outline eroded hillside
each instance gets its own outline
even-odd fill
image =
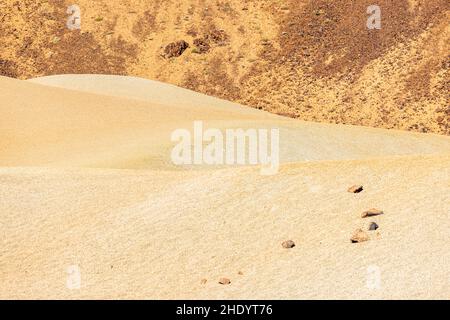
[[[446,134],[450,134],[449,77],[450,57],[449,28],[450,4],[445,0],[414,1],[410,0],[380,0],[376,3],[381,9],[382,26],[380,30],[367,30],[367,6],[374,4],[372,0],[347,1],[303,0],[268,1],[258,0],[183,0],[124,1],[54,0],[3,0],[0,5],[0,38],[3,46],[0,52],[0,74],[23,79],[51,74],[78,73],[126,74],[164,81],[211,95],[242,103],[253,107],[306,120],[352,124]],[[75,3],[81,8],[81,30],[69,30],[66,25],[69,15],[66,8]],[[184,40],[189,46],[180,56],[168,57],[164,51],[169,43]]]

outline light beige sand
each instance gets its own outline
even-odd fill
[[[0,78],[0,240],[0,298],[210,298],[214,299],[303,298],[401,298],[450,298],[450,252],[448,243],[450,202],[450,137],[357,127],[302,122],[260,112],[162,84],[138,79],[100,76],[61,76],[35,80],[31,82]],[[205,168],[183,170],[170,163],[170,133],[177,128],[192,128],[192,120],[202,120],[210,127],[281,128],[281,172],[272,176],[261,176],[257,167]],[[369,233],[371,240],[358,244],[349,243],[352,233],[359,228],[366,229],[373,220],[381,227]],[[67,269],[74,265],[80,270],[81,288],[69,290]],[[375,206],[386,213],[377,217],[362,219],[360,213]],[[365,185],[362,194],[349,194],[346,189],[355,183]],[[297,245],[291,249],[283,249],[280,243],[291,238]],[[378,286],[367,285],[373,282],[371,270],[379,271]],[[221,277],[228,277],[232,284],[225,286],[217,283]]]
[[[174,144],[170,140],[171,131],[180,128],[192,129],[194,120],[204,120],[205,127],[220,128],[280,128],[281,162],[290,162],[310,160],[357,159],[398,155],[437,154],[450,150],[450,141],[449,137],[351,126],[323,124],[293,120],[233,104],[172,86],[146,80],[127,77],[89,76],[58,76],[38,79],[39,85],[29,82],[3,78],[0,93],[5,101],[1,106],[2,119],[0,147],[8,148],[8,152],[0,154],[0,165],[11,166],[49,165],[118,168],[138,168],[170,167],[170,151]],[[165,105],[158,92],[167,92],[167,102]],[[52,86],[59,86],[65,89],[43,86],[47,82]],[[17,105],[12,113],[12,105]],[[77,89],[85,92],[76,91],[67,89]],[[135,95],[138,99],[129,99]],[[203,98],[206,102],[198,103]]]

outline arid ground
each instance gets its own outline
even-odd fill
[[[4,0],[0,1],[0,271],[0,299],[450,299],[450,161],[449,28],[450,2],[443,0],[377,0],[382,12],[381,29],[366,29],[368,1],[274,0],[168,0],[98,1],[75,0],[81,11],[81,30],[69,30],[67,8],[75,2],[59,0]],[[181,129],[191,132],[198,121],[207,129],[279,130],[279,169],[271,175],[262,174],[260,165],[210,165],[203,163],[179,166],[173,160],[173,133]]]
[[[349,124],[446,134],[450,134],[449,18],[450,4],[447,0],[382,0],[375,2],[382,10],[382,30],[367,30],[367,6],[374,4],[372,0],[345,1],[303,0],[274,1],[270,0],[164,0],[98,1],[82,0],[71,1],[57,0],[3,0],[0,4],[0,75],[16,77],[22,79],[55,74],[109,74],[137,76],[173,84],[256,108],[308,121]],[[68,19],[67,7],[75,3],[81,8],[81,30],[68,30],[66,23]],[[190,46],[180,57],[163,58],[164,49],[169,43],[185,40]]]
[[[0,233],[2,242],[0,256],[0,298],[75,298],[214,299],[373,298],[424,299],[449,297],[449,244],[450,138],[442,135],[300,121],[237,105],[169,85],[137,78],[89,76],[60,76],[26,81],[0,77],[0,151]],[[218,168],[205,165],[188,168],[177,167],[170,161],[171,133],[178,128],[192,129],[193,120],[203,120],[206,128],[280,128],[280,166],[278,174],[262,176],[259,167],[237,166]],[[381,215],[363,218],[362,213],[373,208],[383,211]],[[346,190],[353,185],[363,185],[363,192],[353,194]],[[296,244],[292,249],[284,248],[282,243],[290,239]],[[227,285],[218,284],[223,276],[232,282]],[[357,242],[352,244],[353,235],[358,229]],[[379,229],[369,231],[372,221]]]

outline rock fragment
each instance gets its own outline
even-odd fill
[[[200,53],[200,54],[208,52],[211,49],[212,45],[224,46],[228,43],[229,37],[225,31],[223,30],[211,29],[213,30],[210,30],[205,34],[201,37],[197,38],[194,40],[194,44],[196,48],[194,49],[196,53]]]
[[[369,227],[369,231],[373,231],[378,229],[379,227],[377,223],[373,222],[372,221]]]
[[[219,284],[226,285],[232,284],[231,283],[230,279],[226,278],[222,278],[219,280]]]
[[[171,43],[166,46],[164,50],[164,57],[167,58],[177,57],[181,56],[186,49],[189,48],[189,44],[183,40],[179,40],[181,41],[173,42]]]
[[[354,185],[350,187],[347,191],[350,193],[359,193],[363,191],[363,186],[361,185]]]
[[[282,247],[288,249],[295,247],[295,245],[294,241],[290,240],[286,240],[288,241],[284,241],[282,244]]]
[[[359,243],[364,242],[369,240],[369,237],[367,233],[361,229],[357,229],[353,234],[350,240],[351,240],[352,243]]]
[[[372,208],[362,213],[361,216],[363,218],[375,216],[382,215],[384,212],[380,210]]]

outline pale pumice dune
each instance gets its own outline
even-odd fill
[[[0,299],[58,298],[229,299],[373,299],[450,298],[450,252],[448,243],[450,202],[450,138],[445,136],[298,121],[258,111],[161,83],[128,77],[83,75],[65,75],[23,81],[0,77],[0,240]],[[177,167],[170,162],[171,132],[179,128],[191,129],[194,120],[201,120],[211,128],[280,128],[280,172],[271,176],[261,175],[258,167]],[[372,221],[380,226],[376,231],[367,231],[370,241],[351,244],[350,237],[357,228],[366,230]],[[74,265],[79,272],[80,288],[71,288],[67,283]],[[371,208],[384,210],[384,215],[362,219],[360,213]],[[347,193],[347,188],[355,184],[364,185],[364,191],[358,194]],[[286,250],[280,243],[293,239],[296,247]],[[229,286],[217,283],[222,276],[231,279]]]
[[[2,85],[0,89],[4,101],[0,107],[2,111],[2,124],[0,132],[3,137],[0,146],[8,147],[8,152],[0,154],[0,165],[13,166],[45,165],[102,167],[113,168],[137,168],[170,167],[170,150],[174,145],[170,140],[170,135],[173,130],[181,128],[191,129],[195,120],[203,120],[205,127],[220,128],[280,128],[280,162],[290,162],[314,160],[356,159],[402,155],[439,154],[450,150],[450,141],[449,137],[351,126],[323,124],[294,120],[247,108],[171,86],[136,78],[99,76],[74,76],[72,87],[68,86],[71,75],[38,79],[39,84],[5,78],[0,78]],[[167,91],[168,104],[163,104],[162,98],[155,98],[156,102],[152,101],[151,95],[142,92]],[[212,107],[196,103],[203,98],[212,103]],[[47,81],[53,86],[65,86],[66,89],[42,86]],[[130,99],[135,91],[138,99]],[[106,93],[116,92],[114,97]],[[17,105],[12,113],[11,105]],[[81,89],[82,93],[70,88]],[[128,80],[133,85],[125,85]]]

